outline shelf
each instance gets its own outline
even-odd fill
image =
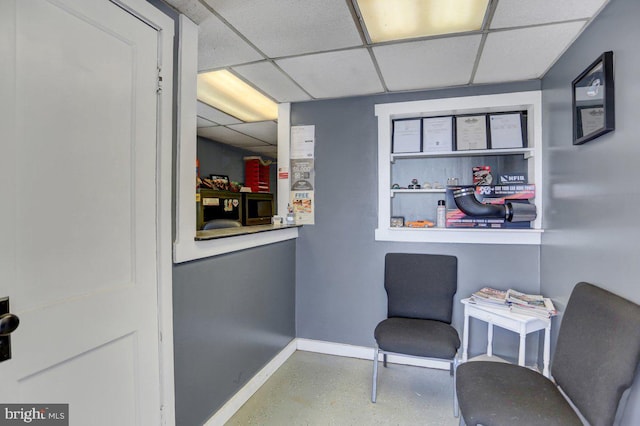
[[[527,159],[534,156],[534,148],[510,148],[508,149],[498,149],[476,150],[447,151],[437,152],[402,153],[392,153],[390,156],[391,162],[395,162],[395,160],[400,159],[426,158],[449,157],[487,156],[498,155],[515,155],[522,154]]]
[[[539,245],[541,241],[541,235],[544,231],[540,229],[466,229],[462,228],[458,229],[450,228],[410,228],[406,227],[398,228],[379,228],[375,230],[375,239],[381,241],[414,242],[449,243],[494,244],[502,244]]]
[[[392,197],[399,193],[435,193],[442,194],[446,193],[446,188],[442,188],[440,189],[392,189],[391,188],[390,193]]]
[[[443,194],[447,191],[430,189],[412,190],[391,190],[392,170],[395,174],[412,167],[420,167],[411,162],[402,160],[421,159],[426,161],[415,162],[434,171],[433,176],[424,176],[430,180],[446,181],[450,174],[444,171],[452,163],[454,168],[459,164],[469,162],[463,157],[504,157],[505,163],[510,163],[512,159],[521,162],[521,158],[508,158],[522,155],[529,181],[536,186],[537,191],[542,191],[542,119],[541,94],[540,90],[508,93],[380,104],[375,105],[375,113],[378,123],[378,221],[374,239],[381,241],[435,243],[530,245],[540,245],[543,231],[542,219],[544,195],[538,192],[534,200],[539,216],[531,223],[532,229],[444,228],[393,228],[389,227],[392,215],[403,216],[403,211],[409,211],[410,216],[415,216],[414,204],[424,202],[422,211],[435,209],[434,197],[429,197],[428,193]],[[405,118],[447,116],[509,112],[512,111],[527,111],[527,148],[515,148],[407,153],[392,153],[393,120]],[[411,197],[393,198],[398,194],[422,194],[424,199]],[[455,160],[444,160],[448,157]]]

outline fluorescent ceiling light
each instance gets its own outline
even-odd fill
[[[218,70],[197,75],[197,99],[209,105],[245,122],[253,122],[277,119],[278,108],[276,103],[243,81],[227,70]]]
[[[480,30],[490,0],[356,0],[370,38],[373,43],[454,33]]]

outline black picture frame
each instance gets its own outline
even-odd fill
[[[577,77],[572,81],[573,145],[581,145],[615,129],[614,77],[613,72],[613,51],[606,51],[599,57]]]

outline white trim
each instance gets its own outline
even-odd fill
[[[174,21],[161,11],[146,1],[140,0],[117,0],[115,3],[157,30],[159,34],[159,47],[158,52],[163,80],[161,93],[159,94],[157,155],[156,166],[156,182],[157,204],[156,208],[157,266],[158,322],[159,344],[160,414],[162,426],[175,426],[175,412],[173,336],[172,265],[171,261],[172,249],[172,213],[171,204],[173,116],[173,55]]]
[[[297,338],[297,349],[303,351],[319,353],[354,358],[369,360],[373,360],[374,347],[357,346],[331,342]],[[451,362],[407,356],[388,354],[388,362],[403,365],[449,370]],[[378,359],[382,360],[382,356]]]
[[[500,94],[462,97],[380,104],[375,104],[375,114],[378,119],[378,223],[374,235],[376,240],[384,241],[495,244],[521,244],[540,245],[543,230],[542,215],[543,211],[542,152],[542,123],[541,90]],[[450,228],[436,229],[390,228],[391,206],[391,166],[391,161],[403,158],[436,156],[424,153],[407,155],[391,154],[392,120],[402,118],[513,111],[528,110],[528,148],[517,150],[486,150],[487,155],[504,154],[518,151],[528,160],[529,179],[535,183],[537,193],[534,201],[537,207],[538,215],[531,229],[456,229]],[[445,152],[446,156],[454,155],[458,156],[477,155],[482,152],[467,152]]]
[[[178,263],[222,254],[296,238],[298,237],[298,229],[277,230],[204,241],[196,241],[196,195],[195,191],[197,146],[197,84],[198,26],[181,14],[179,24],[178,72],[177,121],[176,188],[176,202],[175,223],[176,233],[173,248],[173,262]],[[279,109],[278,132],[278,165],[289,165],[289,120],[290,104],[280,104]],[[286,211],[288,200],[288,181],[278,179],[278,212]],[[284,211],[280,208],[284,202]]]
[[[290,202],[290,120],[291,103],[282,103],[278,105],[278,126],[277,130],[278,134],[278,154],[277,165],[278,169],[282,169],[287,171],[288,177],[281,180],[279,170],[276,171],[277,187],[278,195],[277,216],[285,217],[288,211],[287,208]]]
[[[203,241],[193,241],[193,244],[183,244],[179,247],[175,243],[174,248],[174,262],[179,263],[196,259],[204,258],[246,249],[293,239],[298,238],[298,228],[294,227],[236,236]]]
[[[296,350],[297,343],[295,338],[247,383],[226,403],[211,417],[205,422],[204,426],[211,426],[224,425],[253,395],[284,363]]]

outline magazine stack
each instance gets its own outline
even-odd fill
[[[507,292],[506,299],[510,306],[512,312],[519,314],[534,316],[547,319],[558,314],[551,300],[540,295],[532,295],[526,294],[510,289]]]
[[[506,299],[507,291],[496,289],[489,287],[485,287],[471,294],[471,302],[498,308],[504,308],[508,310],[509,306]]]
[[[558,314],[551,300],[540,295],[533,295],[522,293],[512,289],[502,290],[489,287],[485,287],[471,294],[470,300],[472,303],[497,308],[505,309],[517,314],[526,315],[547,319]]]

